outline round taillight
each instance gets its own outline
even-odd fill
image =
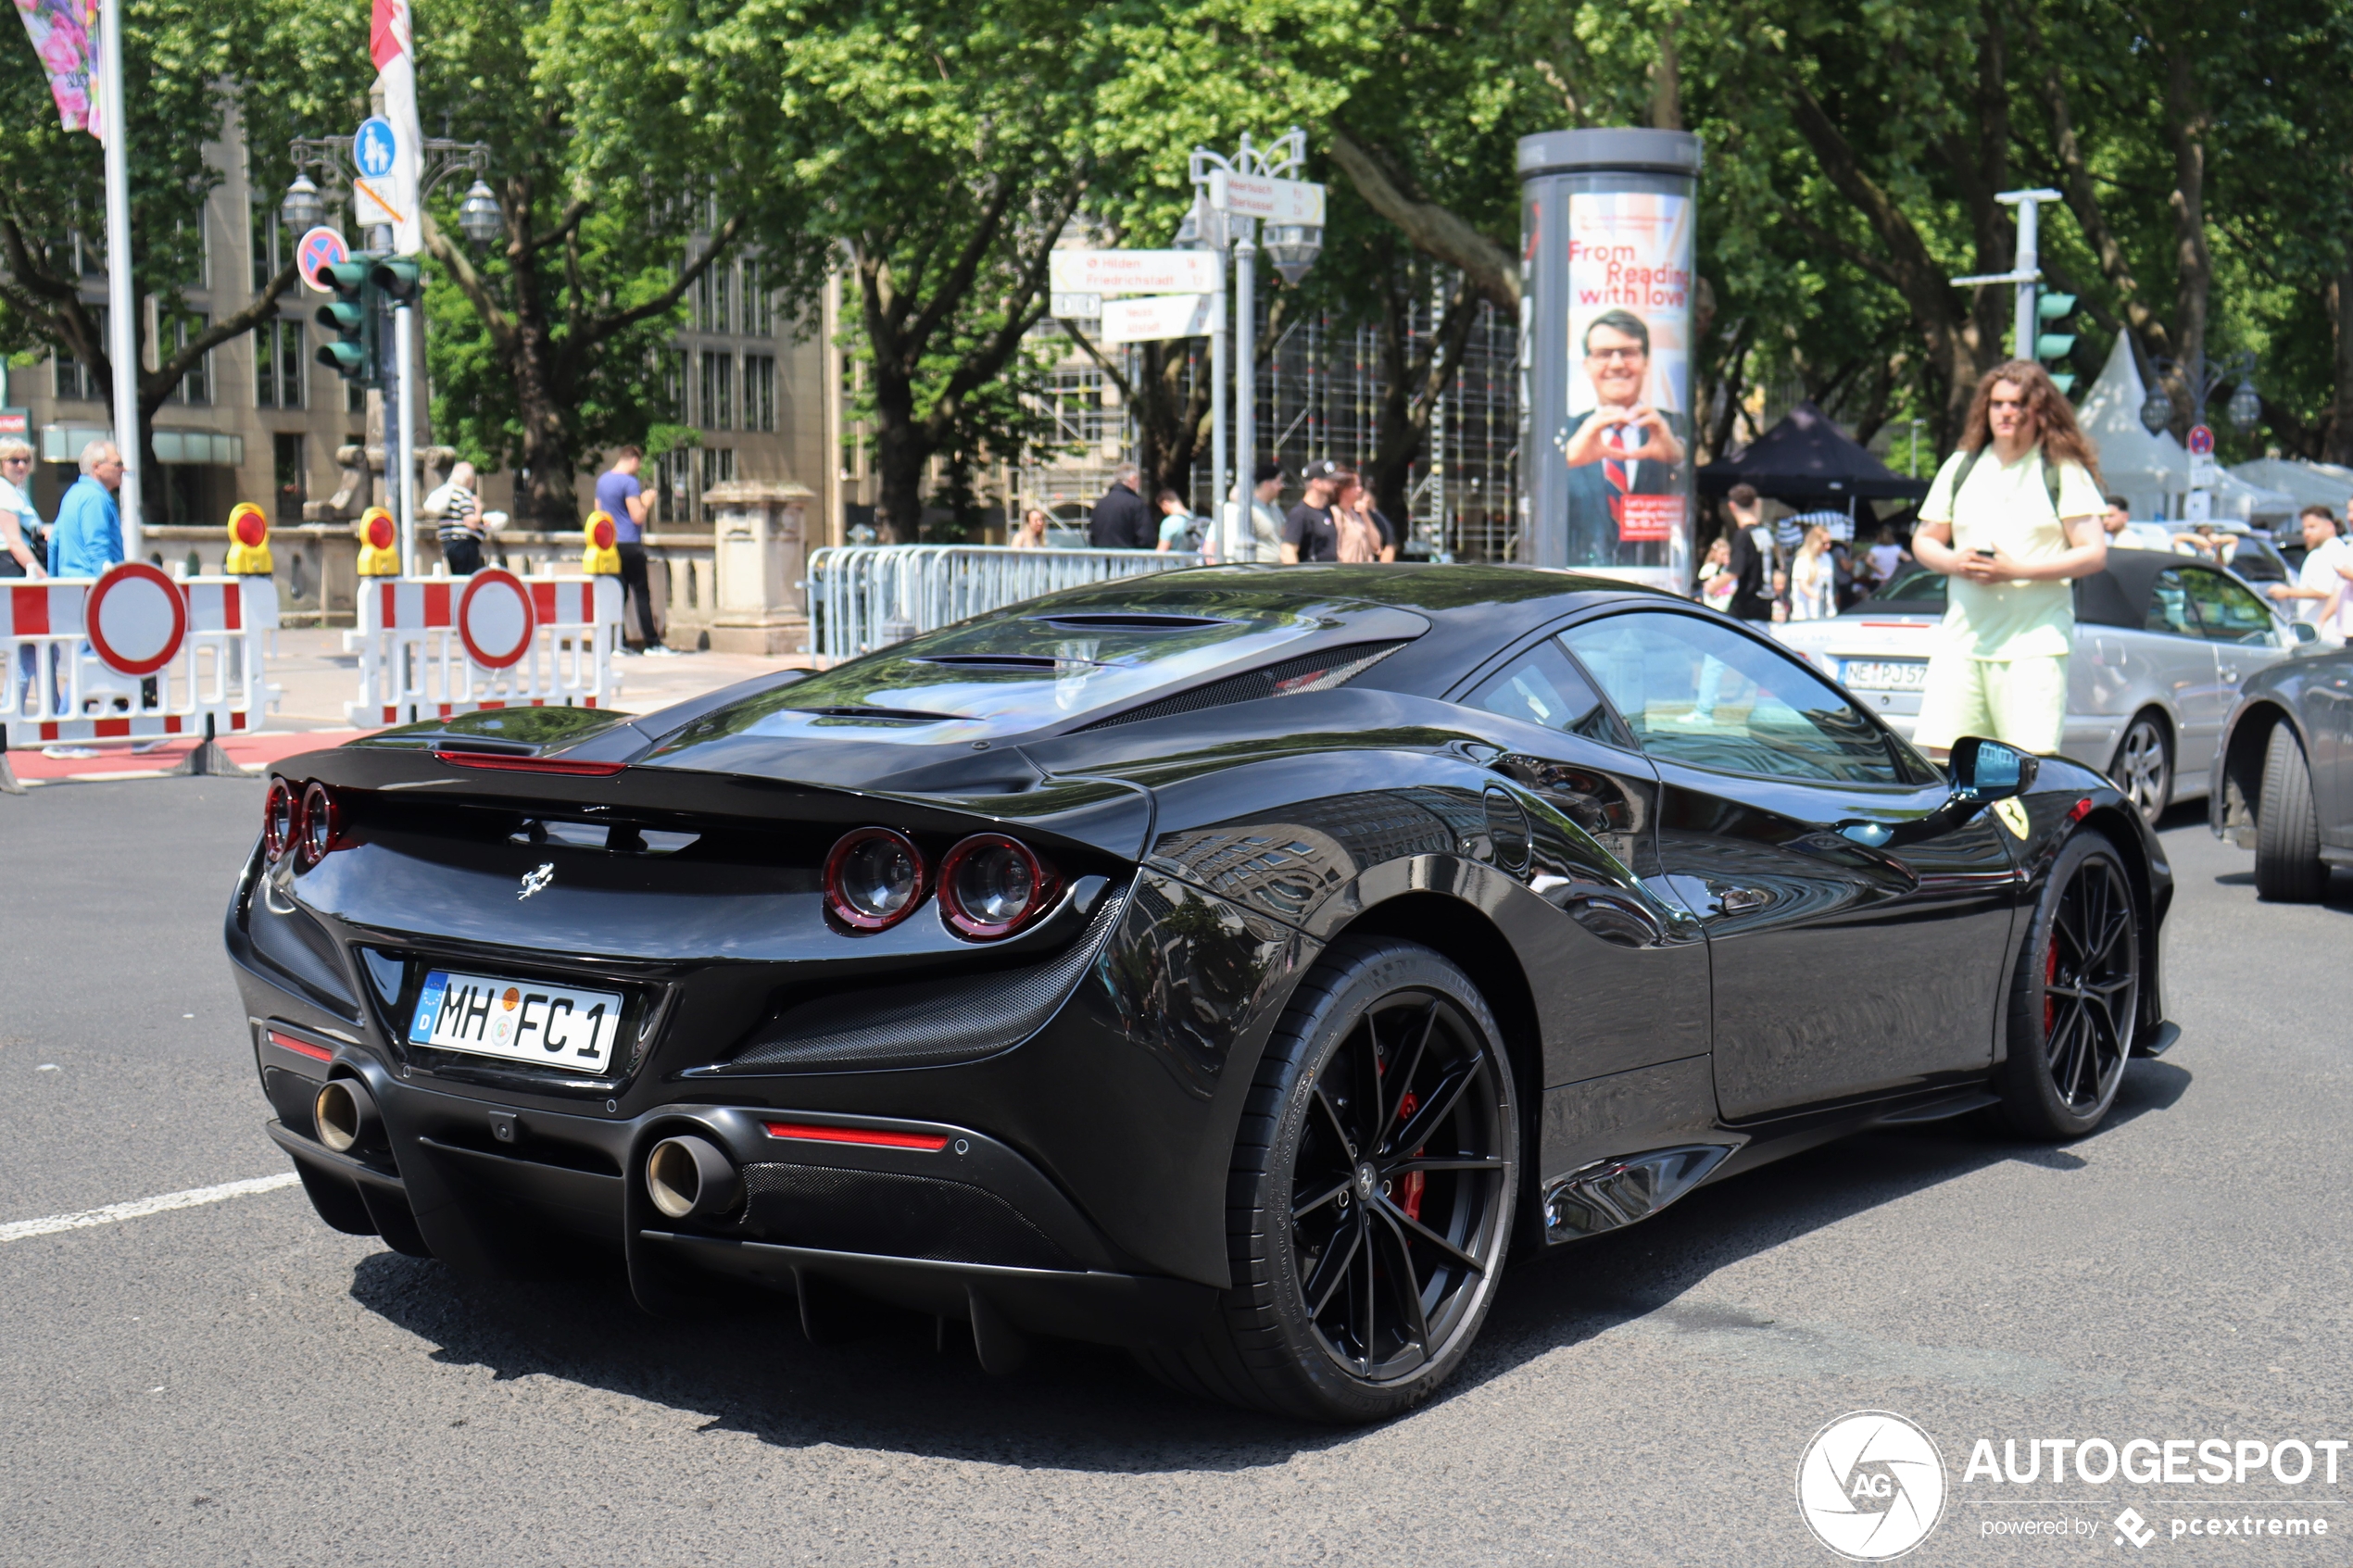
[[[829,852],[823,875],[827,906],[834,917],[856,931],[878,931],[898,923],[918,905],[925,890],[925,866],[920,851],[906,836],[887,828],[866,827],[843,835]]]
[[[296,847],[297,866],[306,870],[315,866],[338,845],[342,827],[341,812],[333,793],[322,784],[313,782],[303,794],[296,832]]]
[[[263,841],[266,857],[272,861],[282,859],[294,841],[297,811],[296,797],[293,786],[282,778],[271,782],[266,799]]]
[[[968,937],[986,940],[1010,935],[1049,905],[1060,884],[1052,871],[1022,843],[1001,834],[983,834],[962,840],[950,850],[941,866],[939,896],[942,915],[952,929]]]

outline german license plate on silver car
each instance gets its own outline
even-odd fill
[[[619,995],[434,970],[428,975],[408,1035],[411,1044],[599,1073],[607,1070],[618,1035],[623,998]]]
[[[1917,691],[1924,688],[1927,661],[1896,659],[1877,660],[1849,659],[1843,665],[1843,684],[1855,689]]]

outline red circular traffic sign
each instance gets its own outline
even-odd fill
[[[349,259],[347,246],[341,233],[333,229],[322,225],[311,228],[303,234],[297,244],[297,271],[304,284],[314,292],[333,292],[317,279],[321,267],[343,264]]]
[[[177,585],[160,570],[145,562],[124,562],[111,566],[91,589],[84,609],[84,633],[106,666],[121,674],[145,677],[164,667],[179,651],[188,627],[186,604]]]
[[[2188,433],[2185,445],[2190,454],[2200,457],[2212,456],[2216,441],[2211,428],[2201,423],[2192,427]]]
[[[488,669],[507,669],[517,663],[529,649],[536,626],[529,588],[512,573],[499,568],[488,568],[472,574],[460,596],[456,618],[459,636],[472,662]]]

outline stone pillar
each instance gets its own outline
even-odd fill
[[[810,641],[803,589],[799,586],[805,575],[808,503],[815,497],[810,489],[790,481],[739,480],[722,483],[705,493],[702,502],[714,532],[715,608],[710,633],[711,651],[772,656],[801,652]]]

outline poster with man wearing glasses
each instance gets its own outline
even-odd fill
[[[1578,194],[1569,208],[1567,419],[1555,442],[1567,466],[1568,562],[1573,566],[1609,569],[1680,586],[1689,572],[1692,526],[1690,397],[1693,203],[1684,197],[1655,192]]]

